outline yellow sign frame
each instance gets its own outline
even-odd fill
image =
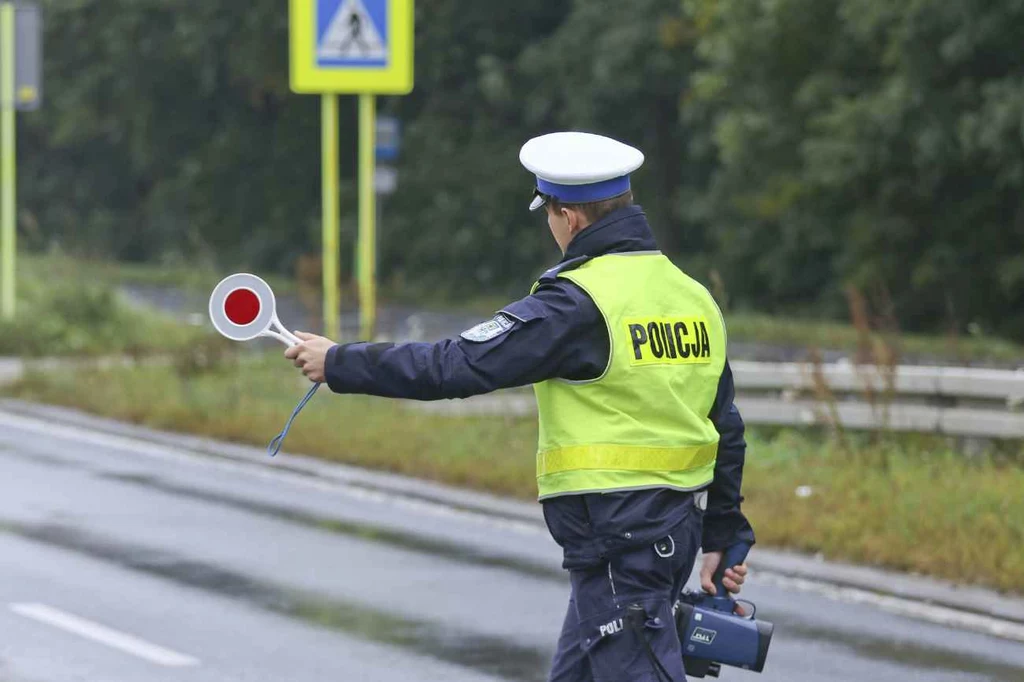
[[[290,0],[289,11],[290,55],[290,87],[293,92],[303,94],[335,93],[340,94],[408,94],[413,88],[413,75],[414,15],[413,0],[387,0],[388,28],[388,52],[387,67],[354,66],[334,67],[319,67],[316,61],[316,23],[315,8],[318,0]]]

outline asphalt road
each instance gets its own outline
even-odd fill
[[[567,580],[558,568],[559,553],[540,525],[446,506],[405,495],[183,450],[0,412],[0,682],[259,681],[544,680],[567,600]],[[1024,644],[937,625],[778,584],[754,574],[745,593],[777,627],[765,673],[723,670],[723,679],[784,682],[1024,680]]]

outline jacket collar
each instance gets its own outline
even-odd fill
[[[605,216],[582,231],[570,242],[562,262],[581,257],[593,258],[612,253],[639,251],[652,251],[658,248],[643,210],[640,206],[634,205],[619,209]]]

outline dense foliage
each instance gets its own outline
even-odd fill
[[[903,326],[918,329],[972,328],[1024,336],[1024,51],[1024,0],[688,0],[417,1],[416,90],[408,97],[380,99],[380,110],[401,116],[404,134],[398,193],[384,202],[379,272],[395,288],[507,293],[522,291],[540,268],[558,257],[541,219],[526,212],[532,178],[517,163],[518,146],[531,135],[565,127],[615,135],[645,149],[649,161],[635,179],[637,199],[648,211],[662,246],[703,281],[720,281],[733,307],[844,316],[846,287],[854,285],[887,304]],[[25,244],[139,261],[203,261],[291,272],[297,258],[319,246],[319,108],[317,98],[290,94],[287,75],[287,14],[285,1],[44,0],[46,101],[41,111],[20,116],[20,228]],[[342,174],[343,246],[350,254],[355,224],[355,103],[350,96],[342,104]]]

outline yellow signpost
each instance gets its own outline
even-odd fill
[[[15,207],[15,172],[16,162],[15,139],[15,9],[12,3],[6,2],[0,5],[0,63],[0,123],[0,179],[0,253],[3,261],[0,265],[1,280],[0,285],[0,317],[6,320],[13,319],[15,312],[15,254],[16,250]]]
[[[413,89],[413,0],[290,0],[290,85],[293,92],[304,94],[320,94],[322,98],[322,178],[324,313],[324,335],[340,338],[338,288],[339,284],[338,141],[337,94],[359,94],[359,211],[358,243],[361,338],[371,340],[374,334],[376,303],[375,257],[374,140],[376,123],[375,96],[379,94],[406,94]]]
[[[24,2],[1,2],[0,7],[0,319],[9,320],[15,316],[16,287],[16,111],[33,111],[41,104],[41,38],[42,22],[38,4]]]

